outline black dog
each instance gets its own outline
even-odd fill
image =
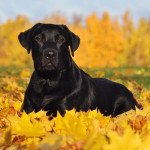
[[[79,46],[80,41],[79,37],[72,32],[64,25],[44,24],[38,23],[30,29],[26,31],[21,33],[18,37],[21,44],[26,50],[27,48],[28,53],[32,52],[32,56],[34,63],[35,70],[32,75],[31,79],[25,94],[24,102],[22,106],[22,110],[25,110],[26,113],[29,113],[33,111],[37,112],[41,110],[41,109],[47,111],[47,115],[50,115],[54,117],[57,116],[57,112],[58,110],[63,117],[66,110],[70,110],[74,108],[78,111],[86,111],[96,109],[100,110],[100,112],[106,115],[116,116],[131,109],[135,109],[135,106],[142,109],[142,106],[134,99],[132,94],[126,87],[122,85],[103,78],[92,78],[78,67],[72,59],[70,55],[70,50],[73,57],[74,56],[74,52]]]

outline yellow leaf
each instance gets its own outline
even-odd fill
[[[141,145],[141,140],[139,135],[134,133],[132,129],[129,127],[127,127],[122,136],[120,136],[115,132],[111,131],[108,133],[108,137],[110,141],[110,145],[109,143],[108,145],[104,146],[104,150],[137,150],[141,147],[142,143]]]
[[[24,112],[20,118],[17,115],[13,116],[9,116],[8,118],[11,123],[12,132],[13,134],[22,135],[29,136],[33,137],[40,136],[44,135],[46,132],[44,128],[44,127],[43,123],[36,120],[33,121],[35,122],[31,122],[31,120],[30,116],[25,113]]]
[[[67,111],[66,115],[64,116],[66,117],[61,117],[61,116],[59,113],[56,119],[55,117],[55,121],[54,119],[56,126],[54,128],[55,132],[58,133],[69,135],[71,135],[76,139],[80,139],[84,138],[84,137],[86,133],[86,129],[85,122],[82,121],[80,117],[77,116],[77,114],[75,114],[75,110],[71,110],[73,111]]]

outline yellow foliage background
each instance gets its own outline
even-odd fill
[[[75,34],[79,35],[81,42],[79,49],[75,53],[75,57],[74,58],[77,64],[85,69],[91,76],[98,77],[106,77],[126,85],[133,93],[136,99],[143,105],[144,109],[142,110],[130,111],[115,118],[105,117],[97,111],[80,112],[76,113],[75,110],[68,111],[63,119],[58,113],[58,116],[52,120],[47,117],[43,111],[36,113],[26,114],[19,111],[24,97],[24,93],[31,76],[32,71],[32,63],[31,56],[27,54],[26,50],[21,47],[18,41],[17,37],[19,33],[31,27],[36,22],[31,22],[26,16],[19,16],[13,20],[8,20],[7,22],[0,25],[0,149],[5,150],[5,149],[12,150],[20,149],[39,150],[112,150],[150,150],[150,84],[149,86],[150,78],[150,20],[142,18],[135,24],[132,19],[129,12],[125,12],[120,21],[116,18],[112,18],[108,12],[104,12],[101,17],[94,13],[87,17],[84,23],[79,16],[74,16],[73,22],[69,23],[65,17],[60,14],[55,13],[40,22],[66,24]],[[125,66],[139,66],[134,68],[130,67],[124,68],[117,66]],[[108,67],[114,67],[110,71]],[[100,69],[100,67],[104,67],[104,69]]]
[[[134,24],[129,12],[127,10],[124,14],[120,22],[117,18],[112,18],[108,12],[103,12],[102,16],[98,16],[95,12],[86,18],[85,22],[81,21],[80,17],[74,17],[74,21],[71,23],[68,22],[66,18],[61,15],[56,13],[48,17],[40,22],[50,23],[67,24],[72,31],[79,36],[81,40],[81,44],[79,48],[76,52],[74,58],[79,66],[86,67],[115,67],[125,65],[150,66],[150,22],[148,19],[140,18],[136,24]],[[19,44],[17,37],[20,32],[25,30],[31,27],[34,23],[30,21],[27,17],[23,16],[19,16],[14,20],[9,20],[5,23],[0,25],[0,65],[7,65],[11,64],[16,65],[22,65],[27,64],[31,65],[31,60],[30,58]]]

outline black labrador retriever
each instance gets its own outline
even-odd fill
[[[85,111],[92,110],[96,109],[106,116],[110,115],[114,117],[118,115],[131,109],[135,109],[135,107],[142,109],[142,107],[134,98],[132,93],[123,85],[109,80],[104,78],[93,78],[91,77],[77,66],[71,57],[70,52],[74,57],[74,51],[78,49],[80,42],[79,37],[69,30],[67,26],[63,25],[46,24],[38,23],[31,28],[26,31],[19,34],[18,38],[22,46],[27,49],[28,53],[32,52],[32,56],[35,70],[32,75],[30,82],[25,93],[25,96],[22,108],[27,114],[33,111],[37,112],[41,110],[41,109],[47,111],[47,115],[54,117],[58,116],[57,115],[57,110],[64,117],[66,110],[70,110],[74,108],[77,111]]]

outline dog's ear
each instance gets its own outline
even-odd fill
[[[74,50],[75,52],[78,48],[80,43],[80,38],[72,32],[70,31],[66,25],[62,25],[64,29],[65,29],[67,33],[68,43],[70,47],[72,56],[74,57]]]
[[[36,24],[31,28],[23,32],[22,32],[18,35],[18,39],[21,45],[27,50],[28,54],[30,53],[32,46],[32,41],[31,37],[32,39],[32,34],[35,29],[41,25],[41,23],[38,23]]]

